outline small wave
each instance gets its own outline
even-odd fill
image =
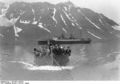
[[[71,70],[75,67],[71,66],[55,66],[49,65],[39,66],[29,63],[22,61],[10,61],[13,63],[18,63],[23,64],[25,69],[34,71],[37,70],[42,70],[46,71],[44,70],[49,71],[58,71],[67,70]]]

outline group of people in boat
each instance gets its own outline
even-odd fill
[[[34,55],[38,57],[40,56],[44,56],[49,55],[52,53],[54,54],[52,55],[59,56],[70,56],[71,54],[71,50],[69,46],[66,48],[60,45],[57,45],[45,46],[46,45],[42,46],[38,49],[36,48],[34,48]]]
[[[59,45],[55,45],[52,50],[53,53],[57,56],[70,56],[71,55],[71,51],[70,47],[65,48],[65,47]]]

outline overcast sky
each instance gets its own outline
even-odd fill
[[[118,22],[119,24],[120,22],[120,0],[0,0],[1,1],[9,2],[10,3],[14,1],[27,1],[32,2],[43,1],[41,2],[46,1],[53,3],[63,2],[67,1],[71,1],[76,5],[82,7],[90,8],[91,9],[97,12],[105,14],[106,16]]]

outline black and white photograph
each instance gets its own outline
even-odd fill
[[[34,81],[120,81],[120,0],[0,0],[0,80],[16,80],[23,81],[21,80]],[[12,83],[7,83],[1,82],[1,84],[14,84]],[[24,84],[29,84],[28,82]]]

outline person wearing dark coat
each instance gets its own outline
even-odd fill
[[[34,53],[36,57],[39,57],[41,52],[36,48],[34,48]]]

